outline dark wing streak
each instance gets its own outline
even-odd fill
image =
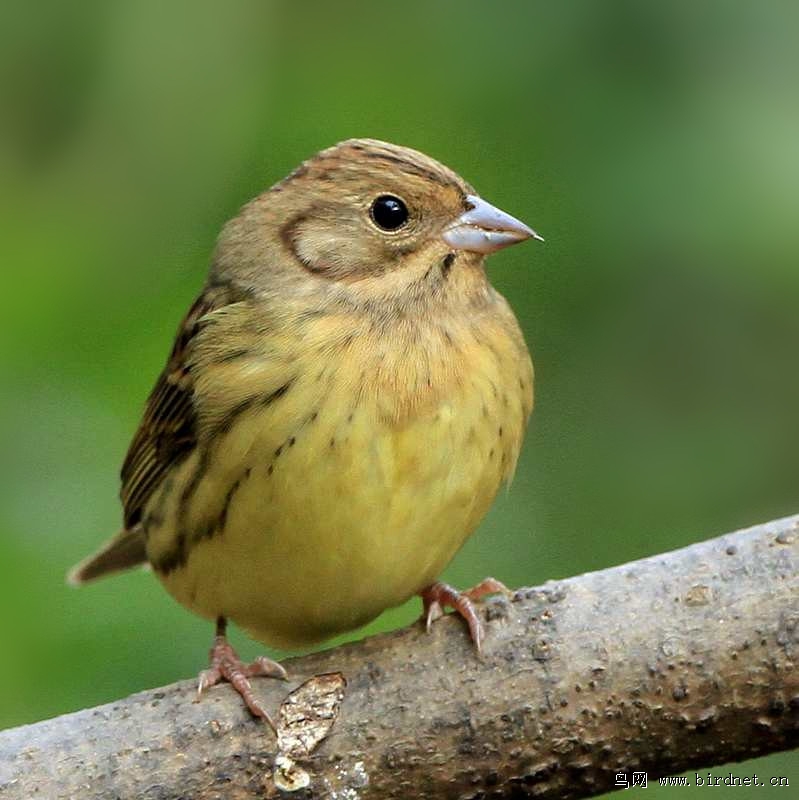
[[[180,326],[172,352],[165,368],[148,400],[143,419],[129,449],[121,474],[122,479],[121,498],[123,503],[125,527],[129,530],[141,522],[144,507],[168,471],[189,454],[196,444],[196,419],[193,401],[194,386],[187,360],[187,352],[193,338],[202,327],[203,318],[210,313],[235,301],[228,286],[218,286],[206,290],[194,304]]]

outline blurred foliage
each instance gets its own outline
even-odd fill
[[[626,561],[798,510],[797,461],[799,450],[799,224],[798,4],[787,2],[475,2],[373,4],[86,2],[6,2],[0,11],[0,260],[5,278],[0,331],[0,604],[5,644],[0,666],[0,728],[39,719],[198,673],[212,635],[208,625],[179,608],[146,572],[135,572],[76,593],[63,586],[63,572],[118,526],[117,470],[179,318],[202,283],[216,232],[240,205],[320,148],[350,136],[375,136],[420,148],[457,169],[490,200],[532,224],[548,241],[509,250],[491,260],[492,280],[514,305],[533,350],[537,368],[537,409],[515,483],[446,574],[462,586],[491,573],[512,585],[534,583]],[[786,755],[735,768],[737,774],[785,775],[799,787],[797,758]],[[419,611],[416,604],[385,614],[371,630],[408,624]],[[718,788],[713,797],[758,798],[766,790]],[[245,656],[261,648],[237,637]]]

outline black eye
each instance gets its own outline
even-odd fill
[[[371,216],[375,223],[381,228],[388,231],[396,230],[402,226],[407,222],[409,215],[408,209],[402,200],[392,195],[380,195],[373,203],[371,207]]]

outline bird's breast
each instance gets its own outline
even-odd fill
[[[353,336],[333,354],[309,350],[286,362],[287,377],[276,381],[285,390],[251,405],[181,466],[172,479],[169,522],[148,537],[151,560],[172,566],[161,571],[166,585],[180,601],[209,617],[224,613],[269,643],[290,644],[317,640],[364,623],[434,581],[487,511],[502,481],[513,473],[532,402],[532,368],[520,333],[502,321],[466,331],[440,325],[426,339],[417,334],[392,341]],[[182,559],[173,567],[176,541],[183,541]]]

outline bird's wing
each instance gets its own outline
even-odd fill
[[[190,453],[196,444],[196,415],[194,405],[194,383],[187,357],[193,339],[202,328],[204,320],[208,315],[234,301],[231,290],[223,285],[206,289],[191,308],[181,324],[168,362],[148,400],[143,419],[130,447],[121,472],[122,484],[121,495],[124,511],[125,528],[132,531],[141,521],[144,507],[168,471]]]
[[[122,469],[122,484],[121,495],[124,511],[124,529],[72,570],[67,577],[69,583],[77,585],[145,563],[147,559],[144,532],[141,523],[144,507],[168,471],[188,454],[196,444],[196,422],[193,380],[188,356],[191,344],[209,314],[238,300],[231,288],[223,286],[207,288],[194,304],[181,324],[169,359],[148,401],[143,419],[130,447]]]

